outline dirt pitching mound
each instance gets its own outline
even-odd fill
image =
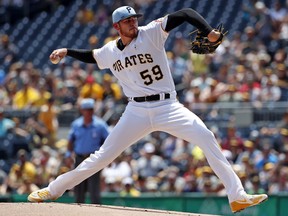
[[[213,215],[202,214],[186,213],[184,212],[168,211],[136,208],[126,207],[109,206],[101,205],[79,204],[50,203],[0,203],[0,216],[91,216],[95,215],[100,216],[146,216],[194,216],[211,216]]]

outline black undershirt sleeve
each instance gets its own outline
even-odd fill
[[[97,63],[93,56],[93,52],[92,50],[76,49],[67,49],[67,56],[69,56],[79,60],[86,63],[95,63],[93,64]]]
[[[212,30],[213,29],[207,22],[199,13],[192,9],[188,8],[185,8],[170,14],[168,16],[167,22],[165,30],[166,31],[168,32],[185,22],[185,21],[194,26],[202,32],[204,36],[207,36]]]

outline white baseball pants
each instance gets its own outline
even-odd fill
[[[148,134],[154,131],[163,131],[197,145],[203,150],[209,164],[215,173],[220,179],[224,185],[228,196],[229,202],[236,200],[238,195],[244,190],[240,180],[233,170],[231,166],[222,153],[218,144],[213,134],[205,125],[200,118],[181,104],[175,99],[170,99],[154,102],[144,102],[140,103],[134,102],[129,102],[124,113],[117,124],[109,135],[100,149],[92,154],[77,167],[73,170],[59,176],[49,184],[48,189],[53,196],[58,197],[62,195],[67,190],[71,189],[87,178],[105,167],[110,163],[127,148]]]

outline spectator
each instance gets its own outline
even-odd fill
[[[248,26],[244,29],[244,33],[242,37],[242,55],[244,55],[253,52],[257,51],[257,48],[259,44],[259,38],[257,36],[255,28],[252,27],[252,26]]]
[[[24,128],[30,135],[30,143],[32,147],[37,148],[41,147],[42,145],[47,144],[47,140],[48,141],[46,137],[48,136],[48,131],[43,122],[39,122],[38,119],[38,111],[33,110],[31,113],[30,117],[26,119],[25,123]]]
[[[262,103],[263,102],[275,102],[280,100],[281,96],[281,91],[279,87],[270,79],[269,79],[266,84],[267,85],[263,87],[262,86],[260,95]]]
[[[274,146],[273,147],[276,151],[281,152],[285,151],[285,150],[288,146],[288,128],[282,127],[284,128],[281,128],[275,140]]]
[[[159,181],[157,177],[148,177],[146,180],[145,188],[146,188],[148,193],[153,193],[155,195],[161,195],[161,192],[159,190]]]
[[[181,142],[181,139],[178,139],[178,138],[171,135],[167,135],[169,136],[165,139],[163,141],[160,148],[161,149],[161,153],[164,159],[165,159],[170,162],[172,157],[173,152],[177,149],[176,148],[177,143]]]
[[[137,159],[136,164],[136,172],[140,175],[146,178],[151,176],[155,176],[167,166],[164,161],[163,158],[155,154],[155,146],[151,143],[145,143],[145,144],[143,147],[143,155],[139,158]]]
[[[286,13],[287,15],[287,11],[286,9],[282,4],[280,0],[276,0],[274,3],[273,7],[270,9],[269,10],[269,15],[271,16],[272,22],[282,22],[284,20]],[[273,25],[277,25],[276,23]]]
[[[207,108],[207,106],[204,102],[200,96],[201,94],[201,89],[198,83],[193,83],[190,88],[186,90],[184,100],[185,106],[191,110],[197,110],[197,109],[201,111],[203,110],[204,112]]]
[[[40,96],[39,91],[36,89],[30,86],[29,80],[27,79],[25,80],[24,81],[23,88],[16,92],[15,96],[13,99],[13,107],[20,110],[23,109],[28,109],[32,107],[37,100],[39,100]]]
[[[175,149],[172,154],[171,156],[170,163],[171,163],[179,168],[181,172],[185,172],[186,171],[189,164],[189,160],[192,155],[193,149],[196,146],[184,140],[180,140],[178,139],[176,143]]]
[[[259,37],[266,47],[267,47],[272,39],[273,33],[273,28],[270,15],[269,14],[269,10],[266,6],[264,2],[258,1],[254,4],[255,9],[256,25],[256,30],[258,34]]]
[[[218,98],[225,93],[225,92],[227,88],[225,84],[221,82],[218,82],[218,80],[210,78],[208,78],[204,81],[208,84],[200,93],[200,98],[202,102],[210,103],[214,103],[217,102]]]
[[[168,172],[163,180],[164,181],[160,187],[160,191],[162,192],[166,192],[179,194],[183,192],[184,184],[185,186],[185,181],[183,177],[179,176],[179,172],[175,172],[171,171],[173,172]]]
[[[169,64],[170,69],[176,86],[182,83],[182,81],[184,73],[188,73],[189,72],[189,68],[188,66],[190,62],[183,58],[183,57],[176,55],[172,52],[167,52],[167,53]]]
[[[270,180],[274,178],[273,175],[275,174],[275,170],[276,170],[279,163],[276,165],[272,163],[267,163],[266,165],[265,163],[263,170],[259,172],[259,178],[260,180],[261,186],[267,193],[269,189]]]
[[[109,178],[105,178],[104,184],[105,183],[103,188],[102,191],[106,193],[117,193],[121,191],[122,190],[118,188],[116,184],[116,179],[112,177],[107,177]]]
[[[73,61],[72,64],[72,66],[68,74],[67,75],[67,81],[71,83],[77,87],[82,84],[83,83],[81,83],[84,79],[85,81],[86,73],[82,68],[79,61]]]
[[[258,173],[259,172],[256,167],[256,163],[255,165],[251,159],[250,161],[250,158],[246,155],[242,157],[242,168],[245,172],[249,178],[254,175]]]
[[[240,80],[241,84],[239,88],[239,92],[243,95],[242,96],[243,101],[248,102],[248,101],[255,102],[261,101],[260,94],[261,96],[261,86],[258,80],[256,79],[254,74],[251,68],[244,66],[243,67],[243,71],[238,71],[243,73],[243,78],[244,79]]]
[[[209,166],[204,165],[204,166],[199,167],[196,171],[198,186],[201,192],[210,193],[215,193],[219,191],[224,187],[222,186],[221,186],[219,181],[218,179],[212,170]]]
[[[70,87],[70,85],[69,83],[61,82],[61,81],[57,83],[57,85],[56,90],[54,95],[56,102],[56,104],[60,105],[64,107],[70,107],[76,104],[76,102],[78,97],[78,93],[77,90],[76,92],[74,87]]]
[[[21,191],[21,193],[29,193],[36,188],[34,184],[31,182],[35,182],[36,178],[36,168],[32,163],[28,161],[28,155],[26,151],[22,149],[20,149],[17,153],[17,162],[13,164],[9,173],[8,180],[8,184],[12,191],[17,193]]]
[[[1,108],[8,106],[9,102],[8,93],[5,87],[3,86],[5,85],[0,84],[0,107],[3,107]]]
[[[46,91],[50,92],[52,94],[56,93],[55,92],[56,86],[58,83],[59,79],[57,79],[52,72],[52,71],[49,70],[49,71],[44,74],[43,79],[41,79],[40,83],[41,85],[44,84],[46,88]],[[37,87],[39,87],[38,85],[37,83]]]
[[[283,115],[277,126],[279,132],[282,128],[284,128],[288,130],[288,110],[284,113],[283,114]]]
[[[284,66],[286,65],[281,63],[276,65],[276,75],[278,79],[277,81],[277,85],[279,86],[281,92],[281,96],[280,101],[288,101],[288,79],[287,66]]]
[[[120,101],[118,100],[121,100],[123,95],[122,94],[122,90],[120,86],[112,79],[112,76],[106,73],[106,74],[103,75],[102,86],[104,91],[103,93],[103,97],[104,99],[109,98],[113,98],[113,99],[116,103]]]
[[[252,187],[249,191],[248,189],[249,193],[257,193],[255,194],[265,193],[266,191],[262,188],[260,180],[258,175],[254,175],[256,176],[253,176],[251,181],[252,183]]]
[[[225,92],[220,96],[219,95],[218,101],[221,102],[241,102],[242,100],[242,96],[240,92],[238,92],[237,87],[234,85],[228,85]]]
[[[125,155],[123,154],[119,155],[114,161],[102,170],[101,174],[104,179],[104,181],[111,181],[114,183],[118,181],[121,182],[124,178],[128,177],[132,177],[132,169],[129,163],[125,159]]]
[[[40,88],[38,87],[43,87],[40,85],[47,84],[49,83],[45,83],[45,79],[41,78],[42,75],[40,70],[39,69],[35,69],[33,64],[30,62],[28,62],[24,67],[23,69],[24,71],[27,75],[29,79],[30,86],[36,89]],[[47,86],[47,90],[49,88],[48,84]]]
[[[270,185],[269,186],[269,191],[267,191],[271,194],[279,194],[279,192],[288,192],[288,167],[286,166],[281,169],[277,169],[277,170],[273,177]]]
[[[279,36],[282,46],[283,47],[287,47],[288,43],[287,45],[288,37],[288,14],[287,12],[284,18],[282,23],[281,23]]]
[[[237,130],[236,126],[230,125],[232,126],[228,126],[227,131],[221,145],[223,149],[226,149],[231,150],[231,146],[236,145],[238,146],[238,153],[243,150],[243,139]]]
[[[61,111],[54,105],[55,99],[52,97],[51,97],[47,100],[46,104],[42,105],[40,109],[38,118],[40,122],[42,122],[45,127],[46,127],[48,134],[47,138],[48,140],[48,144],[51,146],[55,147],[55,143],[57,138],[57,133],[59,124],[58,121],[58,113]]]
[[[137,180],[135,182],[135,187],[138,191],[142,193],[145,192],[150,192],[151,187],[149,189],[149,187],[151,184],[148,186],[148,184],[151,182],[149,181],[153,182],[153,177],[150,177],[147,179],[141,176],[137,176]],[[156,186],[156,190],[158,187],[159,186]]]
[[[134,181],[131,177],[127,177],[125,178],[124,178],[122,182],[123,188],[124,189],[120,191],[120,196],[123,197],[139,197],[141,194],[141,192],[136,189],[134,185]]]
[[[234,163],[241,165],[243,161],[243,158],[249,158],[252,164],[257,164],[261,159],[262,161],[263,156],[261,151],[260,150],[256,148],[255,143],[251,140],[245,140],[244,143],[244,151],[240,153],[238,157],[237,156],[237,161]]]
[[[191,62],[192,66],[192,69],[193,73],[196,77],[201,76],[209,72],[209,66],[210,58],[206,55],[198,55],[191,52],[190,55]]]
[[[183,190],[183,192],[200,192],[198,188],[198,186],[197,181],[195,176],[190,175],[188,176],[185,178],[184,177],[185,181],[185,184]]]
[[[38,83],[37,87],[34,89],[37,89],[39,93],[39,97],[38,100],[37,100],[32,104],[37,108],[41,108],[41,106],[45,105],[52,96],[51,91],[50,93],[47,89],[47,87],[44,81],[45,80],[41,80],[40,83]]]
[[[97,101],[102,101],[103,97],[104,90],[102,86],[96,82],[95,81],[94,77],[92,75],[88,75],[90,76],[87,76],[85,84],[81,87],[80,94],[79,93],[80,98],[92,98]]]
[[[11,134],[11,136],[15,127],[15,122],[9,118],[6,118],[4,115],[4,110],[1,106],[0,109],[0,154],[2,159],[9,159],[13,154],[14,148],[13,144],[11,140],[12,137],[8,135]]]
[[[275,153],[271,146],[270,141],[266,140],[263,140],[262,143],[262,147],[263,157],[256,165],[257,170],[260,171],[264,169],[265,164],[270,163],[276,164],[278,161],[277,155]]]
[[[40,188],[28,178],[23,178],[23,182],[19,187],[16,192],[21,195],[22,194],[27,194],[31,193],[31,191],[37,190]]]
[[[14,63],[13,63],[9,69],[9,70],[5,78],[5,85],[8,86],[13,83],[14,84],[16,85],[16,91],[20,90],[23,86],[23,82],[28,79],[28,75],[24,69],[23,71],[23,63],[19,61]]]
[[[239,58],[241,56],[242,46],[242,42],[241,37],[242,33],[238,31],[235,31],[235,32],[232,37],[230,41],[229,40],[230,44],[229,50],[226,51],[229,52],[233,58]],[[213,58],[212,61],[214,60]]]
[[[237,174],[239,177],[243,185],[246,190],[251,190],[252,187],[251,178],[250,179],[247,173],[246,173],[244,169],[240,168],[241,169],[237,170]]]
[[[279,82],[278,81],[278,78],[276,74],[277,73],[274,73],[272,68],[270,67],[264,67],[266,68],[262,71],[260,83],[262,87],[268,86],[267,85],[268,81],[275,83]]]
[[[39,186],[43,186],[46,185],[57,176],[59,170],[61,166],[61,161],[63,160],[59,157],[59,153],[58,152],[56,152],[60,150],[55,151],[50,147],[47,145],[45,145],[40,148],[36,150],[34,149],[32,152],[32,156],[31,160],[36,167],[37,171],[37,180],[33,183],[35,183]]]
[[[98,117],[94,116],[94,100],[90,98],[87,98],[80,101],[80,108],[81,116],[72,122],[68,140],[68,146],[69,154],[66,156],[71,156],[72,151],[75,155],[75,166],[77,166],[92,153],[100,148],[104,141],[108,135],[108,127],[104,121]],[[78,185],[74,188],[75,198],[75,202],[80,203],[85,203],[85,198],[86,190],[90,191],[89,192],[91,203],[96,204],[100,204],[100,191],[101,193],[100,184],[100,171],[87,179]]]
[[[1,106],[0,108],[0,140],[3,140],[6,139],[9,132],[12,132],[12,130],[15,126],[15,124],[12,119],[6,118],[4,116],[4,110]],[[4,141],[1,141],[1,142],[2,143]]]

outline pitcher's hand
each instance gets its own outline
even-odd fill
[[[62,59],[66,56],[67,52],[67,49],[65,48],[59,48],[61,49],[57,49],[52,52],[49,57],[51,62],[54,64],[58,64],[61,60]]]

